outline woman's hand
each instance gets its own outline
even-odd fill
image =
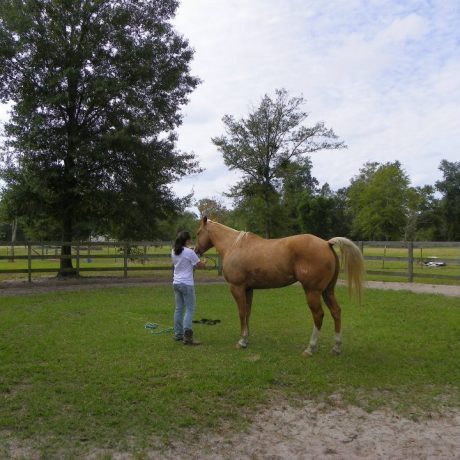
[[[200,260],[201,261],[197,263],[195,267],[199,269],[201,269],[206,268],[206,264],[208,260],[207,258],[204,258]]]

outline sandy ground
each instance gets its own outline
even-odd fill
[[[54,291],[74,291],[105,288],[116,288],[165,284],[170,284],[172,281],[164,280],[154,280],[147,278],[130,278],[126,279],[115,277],[96,277],[92,278],[87,278],[63,280],[58,280],[55,278],[48,278],[38,279],[30,283],[26,281],[4,281],[0,282],[0,296],[8,296],[23,295],[49,292]],[[460,297],[460,285],[438,285],[411,283],[370,281],[366,283],[366,287],[370,288],[394,290],[405,290],[420,293],[440,294],[448,296]],[[201,278],[196,284],[222,283],[226,283],[222,278],[211,277],[209,278]]]
[[[414,459],[423,460],[460,459],[460,411],[451,411],[417,422],[398,416],[387,410],[381,410],[368,413],[359,408],[350,406],[327,406],[310,401],[305,401],[300,409],[287,405],[268,408],[254,417],[254,421],[246,432],[227,436],[223,435],[208,435],[194,445],[178,444],[172,446],[162,453],[153,454],[148,458],[210,460],[288,460],[339,459],[343,460],[362,459]]]
[[[158,449],[144,453],[143,458],[171,460],[288,460],[329,459],[333,460],[378,459],[405,460],[409,459],[432,460],[460,460],[460,409],[447,409],[435,414],[429,414],[422,420],[413,420],[402,417],[387,409],[369,413],[357,407],[343,405],[339,395],[332,395],[328,404],[306,400],[294,407],[286,403],[277,401],[251,417],[252,421],[247,430],[242,433],[211,432],[192,442],[176,442]],[[96,280],[89,282],[50,281],[29,283],[23,282],[0,282],[0,296],[24,295],[53,291],[72,291],[108,287],[120,287],[156,284],[148,280]],[[367,287],[385,289],[404,290],[460,297],[460,286],[427,285],[387,282],[368,282]],[[124,460],[138,458],[129,454],[111,451],[98,450],[88,454],[87,459],[110,458]],[[26,448],[11,448],[11,458],[37,458]]]

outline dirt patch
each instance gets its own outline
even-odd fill
[[[410,459],[427,460],[460,460],[460,409],[445,409],[442,413],[428,414],[425,419],[416,421],[396,414],[387,408],[369,413],[358,407],[343,405],[340,396],[332,395],[328,403],[319,403],[308,399],[295,407],[285,403],[276,402],[251,417],[253,421],[244,432],[233,433],[222,430],[218,433],[211,432],[191,441],[177,441],[163,446],[159,440],[152,442],[152,448],[146,447],[134,454],[110,449],[97,448],[79,457],[88,460],[107,458],[122,460],[133,460],[137,458],[171,460],[315,460],[319,459],[334,460],[370,460],[381,459],[404,460]],[[40,460],[41,456],[24,441],[18,442],[7,436],[0,450],[2,458]]]
[[[232,435],[206,435],[196,445],[174,444],[160,455],[164,460],[182,459],[221,460],[228,459],[251,460],[346,459],[460,459],[460,411],[454,410],[417,422],[397,415],[389,410],[380,410],[370,413],[356,407],[348,406],[332,406],[304,400],[302,407],[297,408],[287,405],[277,405],[269,408],[254,417],[254,421],[246,432]]]
[[[306,400],[299,409],[287,405],[270,407],[254,417],[254,421],[244,433],[229,435],[206,435],[196,445],[176,444],[161,453],[161,458],[166,460],[181,459],[223,460],[236,458],[240,460],[355,459],[460,459],[460,411],[452,410],[442,415],[432,415],[429,419],[417,422],[397,415],[388,410],[381,410],[369,413],[359,408],[350,406],[333,407]]]
[[[58,280],[57,278],[47,278],[39,279],[30,283],[26,281],[4,281],[0,282],[0,296],[32,295],[38,293],[55,292],[68,292],[84,290],[108,288],[115,288],[169,284],[173,281],[165,278],[156,279],[146,278],[134,278],[104,277],[84,278]],[[460,285],[440,285],[409,283],[369,281],[364,286],[370,288],[392,290],[405,290],[418,293],[424,293],[439,294],[449,296],[460,297]],[[200,279],[196,280],[196,284],[226,283],[222,277],[200,277]],[[339,280],[339,284],[345,284]]]
[[[405,290],[417,293],[441,294],[447,296],[460,297],[460,285],[439,285],[415,283],[389,282],[370,281],[366,283],[366,287],[370,288],[392,290]]]
[[[170,285],[173,281],[165,278],[154,279],[148,278],[128,278],[128,279],[116,277],[100,277],[82,278],[72,278],[60,280],[56,278],[45,278],[34,280],[33,282],[23,281],[4,281],[0,282],[0,296],[9,296],[32,295],[39,293],[58,292],[72,292],[95,289],[116,288],[161,285]],[[223,278],[210,277],[206,278],[202,277],[196,284],[201,284],[224,283]]]

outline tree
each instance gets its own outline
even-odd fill
[[[420,240],[423,241],[430,241],[443,239],[444,237],[442,230],[445,226],[443,223],[442,214],[440,210],[440,200],[434,196],[435,188],[429,185],[418,187],[411,188],[409,192],[408,209],[408,219],[404,235],[404,239],[410,241]]]
[[[353,179],[348,191],[349,206],[353,216],[353,231],[354,235],[362,238],[374,240],[399,240],[403,235],[407,224],[409,200],[409,178],[403,170],[400,163],[397,161],[393,163],[389,162],[383,165],[373,162],[365,164],[357,177]]]
[[[196,214],[190,211],[184,211],[176,215],[171,215],[168,219],[162,220],[159,224],[157,235],[157,239],[165,241],[169,241],[173,242],[179,232],[184,231],[189,231],[191,235],[194,235],[199,226],[200,219]]]
[[[199,170],[194,155],[177,151],[175,129],[181,122],[180,108],[200,80],[190,75],[189,64],[194,54],[186,40],[175,32],[170,22],[178,5],[177,0],[127,1],[107,0],[3,0],[0,15],[0,100],[12,102],[11,118],[5,129],[7,141],[3,148],[3,161],[1,176],[6,184],[3,196],[11,215],[47,223],[66,243],[77,237],[87,237],[89,232],[110,232],[121,238],[150,237],[157,227],[159,219],[182,208],[184,203],[173,194],[169,184],[185,175]],[[61,263],[61,275],[72,265],[69,258]],[[63,244],[62,254],[70,256],[70,247]]]
[[[287,234],[297,234],[305,231],[303,224],[304,216],[300,213],[302,212],[300,204],[305,198],[313,195],[318,191],[319,182],[312,175],[312,163],[310,157],[303,157],[296,160],[292,160],[284,164],[280,172],[282,182],[281,191],[281,198]]]
[[[197,207],[200,213],[201,217],[205,216],[223,223],[228,212],[228,210],[222,201],[216,197],[211,198],[206,198],[200,199],[197,203]]]
[[[284,235],[287,229],[286,213],[281,201],[281,197],[279,193],[274,187],[249,181],[242,180],[236,185],[232,187],[228,195],[234,198],[234,202],[235,206],[233,214],[233,221],[238,223],[238,227],[268,237],[278,237]]]
[[[279,190],[286,165],[303,157],[307,154],[321,150],[345,148],[344,142],[339,141],[333,130],[326,128],[322,121],[309,128],[303,125],[309,115],[301,109],[305,100],[301,97],[289,98],[287,90],[276,90],[274,100],[266,94],[262,99],[259,106],[253,110],[246,119],[235,120],[232,115],[224,115],[223,120],[227,135],[211,138],[214,144],[223,155],[225,164],[232,170],[240,170],[243,174],[243,179],[232,189],[230,196],[240,200],[246,193],[257,194],[263,207],[261,215],[265,216],[264,233],[268,238],[275,230],[275,219],[279,204]]]
[[[333,193],[328,184],[324,184],[319,193],[312,193],[304,192],[300,194],[298,201],[298,220],[301,233],[310,233],[325,239],[329,239],[338,235],[346,235],[350,232],[350,227],[348,219],[345,215],[345,198],[341,192]]]
[[[441,201],[441,208],[444,222],[446,227],[445,232],[446,239],[450,241],[456,241],[460,240],[460,162],[450,162],[446,160],[442,160],[439,167],[443,174],[443,180],[437,181],[435,185],[437,190],[443,195]]]

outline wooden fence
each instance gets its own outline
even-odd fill
[[[172,243],[163,241],[142,241],[140,242],[74,242],[70,243],[52,242],[33,242],[15,243],[13,247],[10,243],[0,242],[0,275],[7,274],[27,274],[28,281],[32,282],[32,275],[40,273],[57,273],[60,268],[60,261],[66,259],[71,259],[73,268],[69,270],[75,271],[77,275],[86,272],[109,273],[122,273],[123,278],[127,278],[129,273],[147,271],[172,271],[171,255],[170,254]],[[206,255],[211,262],[206,269],[216,271],[221,274],[220,258],[216,254]],[[72,255],[61,255],[61,248],[64,244],[72,247]]]
[[[85,272],[112,273],[126,277],[135,272],[164,270],[172,271],[170,255],[171,242],[159,241],[142,241],[140,242],[81,242],[65,243],[72,246],[72,256],[60,255],[62,242],[29,242],[17,243],[13,246],[7,242],[0,242],[0,276],[4,279],[7,274],[26,274],[29,282],[32,281],[33,274],[44,273],[58,273],[61,258],[72,259],[74,269],[78,275]],[[401,242],[357,241],[364,256],[367,276],[376,279],[396,278],[411,282],[426,279],[456,284],[460,282],[460,242]],[[216,272],[220,276],[222,272],[221,261],[217,254],[206,255],[211,260],[208,269]]]
[[[392,277],[402,278],[409,283],[418,280],[425,280],[446,282],[450,284],[460,284],[460,242],[403,242],[359,241],[358,244],[363,254],[366,265],[366,274],[374,277]]]

